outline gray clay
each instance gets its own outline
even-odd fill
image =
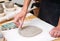
[[[6,2],[5,5],[6,8],[14,8],[14,3],[10,2]]]
[[[0,14],[4,12],[4,9],[1,3],[0,5]]]
[[[34,26],[24,26],[26,27],[22,27],[21,31],[20,29],[18,30],[19,34],[25,37],[32,37],[37,35],[41,33],[42,31],[43,30],[39,28]]]

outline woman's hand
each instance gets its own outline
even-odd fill
[[[22,27],[23,22],[25,18],[27,12],[23,10],[20,12],[16,15],[15,15],[14,19],[14,23],[19,27]]]

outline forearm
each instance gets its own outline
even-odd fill
[[[60,19],[59,17],[58,25],[60,28]]]
[[[28,10],[28,7],[31,1],[32,0],[24,0],[24,4],[22,9],[26,11]]]

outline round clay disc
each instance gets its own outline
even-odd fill
[[[35,26],[25,26],[21,28],[23,28],[24,29],[19,29],[19,34],[25,37],[32,37],[37,35],[41,33],[42,31],[43,30]]]

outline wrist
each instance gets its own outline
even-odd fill
[[[59,24],[56,26],[60,28],[60,24]]]
[[[23,11],[27,12],[28,8],[26,7],[22,7],[22,11]]]

